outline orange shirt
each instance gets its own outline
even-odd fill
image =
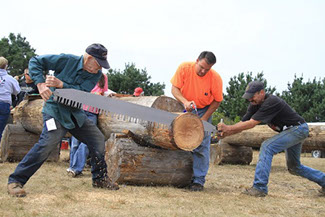
[[[203,108],[211,104],[213,100],[220,102],[223,100],[222,87],[222,80],[220,76],[217,72],[212,69],[209,70],[205,76],[201,77],[196,74],[195,69],[195,62],[185,62],[180,65],[171,80],[172,85],[180,89],[183,96],[189,101],[194,101],[198,108]]]

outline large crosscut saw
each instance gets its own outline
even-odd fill
[[[123,115],[123,120],[128,120],[127,116],[145,121],[152,122],[159,124],[166,125],[168,128],[172,122],[177,116],[176,114],[161,110],[140,105],[124,101],[117,99],[94,94],[74,89],[57,89],[53,92],[54,96],[54,101],[73,107],[77,108],[82,109],[83,105],[87,105],[91,109],[96,109],[100,113]],[[205,133],[216,133],[216,127],[209,123],[203,120],[203,124]]]

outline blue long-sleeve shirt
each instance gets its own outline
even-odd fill
[[[11,95],[17,95],[20,91],[20,87],[18,81],[8,74],[6,70],[4,69],[0,69],[0,102],[12,104],[12,100]]]
[[[29,73],[32,79],[36,85],[39,83],[45,83],[45,78],[42,72],[49,70],[54,70],[54,76],[61,80],[63,83],[63,88],[70,88],[90,92],[100,79],[102,72],[99,70],[97,74],[92,74],[87,71],[83,70],[83,56],[78,56],[67,54],[62,54],[58,55],[43,55],[32,58],[29,63]],[[86,116],[84,115],[82,110],[70,107],[53,101],[53,94],[48,101],[47,99],[42,112],[47,114],[53,117],[62,124],[62,126],[68,129],[72,129],[76,127],[72,119],[72,115],[75,119],[79,127],[83,125]],[[56,88],[50,87],[52,93]]]

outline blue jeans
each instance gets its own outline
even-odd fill
[[[71,139],[70,156],[70,169],[74,171],[77,174],[81,173],[83,171],[89,152],[88,148],[86,144],[81,142],[74,137],[72,135]],[[85,111],[86,114],[89,120],[91,120],[96,126],[97,124],[97,115],[93,113]]]
[[[192,181],[193,183],[197,183],[203,185],[205,184],[205,178],[207,174],[209,167],[210,150],[211,138],[211,134],[209,134],[205,133],[202,143],[195,149],[194,149],[192,153],[193,157],[193,174]],[[196,109],[198,110],[198,114],[201,118],[203,116],[209,107],[210,106],[206,106],[207,107],[200,109]],[[213,122],[212,121],[212,117],[210,116],[208,120],[209,123]],[[195,110],[191,112],[195,114]]]
[[[105,152],[105,140],[104,136],[94,123],[87,118],[85,119],[85,123],[80,127],[77,126],[73,129],[68,130],[62,126],[59,122],[55,120],[55,123],[57,128],[56,130],[48,131],[45,122],[53,117],[43,113],[43,130],[40,136],[39,140],[25,156],[22,160],[18,165],[15,170],[9,177],[8,183],[18,182],[24,185],[34,173],[38,170],[48,157],[50,154],[57,146],[68,131],[79,140],[88,145],[89,150],[91,158],[91,169],[92,177],[93,181],[107,178],[107,166],[104,158]]]
[[[2,134],[5,127],[7,123],[8,119],[10,115],[10,104],[8,103],[0,102],[0,141],[1,143]]]
[[[259,159],[256,166],[255,176],[254,180],[253,187],[258,189],[266,193],[269,191],[267,186],[269,178],[271,167],[273,155],[285,150],[287,166],[290,173],[303,177],[315,182],[321,186],[325,188],[325,174],[322,172],[305,166],[301,164],[300,159],[302,144],[305,138],[307,138],[309,131],[308,125],[306,123],[296,126],[284,131],[263,142],[260,150]]]

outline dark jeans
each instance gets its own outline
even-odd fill
[[[7,123],[8,119],[10,115],[10,104],[8,103],[0,102],[0,142],[1,140],[3,131]]]
[[[83,171],[87,158],[89,154],[89,151],[86,144],[81,142],[74,137],[71,138],[70,153],[70,166],[69,168],[77,174],[81,173]],[[97,124],[97,114],[85,111],[86,114],[89,120],[91,120],[96,126]]]
[[[87,144],[91,158],[91,169],[92,177],[93,181],[98,180],[105,179],[107,176],[107,166],[104,158],[105,156],[105,140],[104,136],[94,123],[87,118],[86,118],[85,122],[82,127],[77,127],[73,129],[69,130],[65,128],[56,120],[55,123],[57,128],[56,130],[48,131],[45,122],[53,117],[43,113],[43,130],[40,136],[39,140],[26,155],[23,159],[18,165],[14,172],[9,177],[8,183],[18,182],[24,185],[29,179],[41,166],[46,160],[50,154],[57,146],[68,131],[75,137],[79,140],[86,144]]]

